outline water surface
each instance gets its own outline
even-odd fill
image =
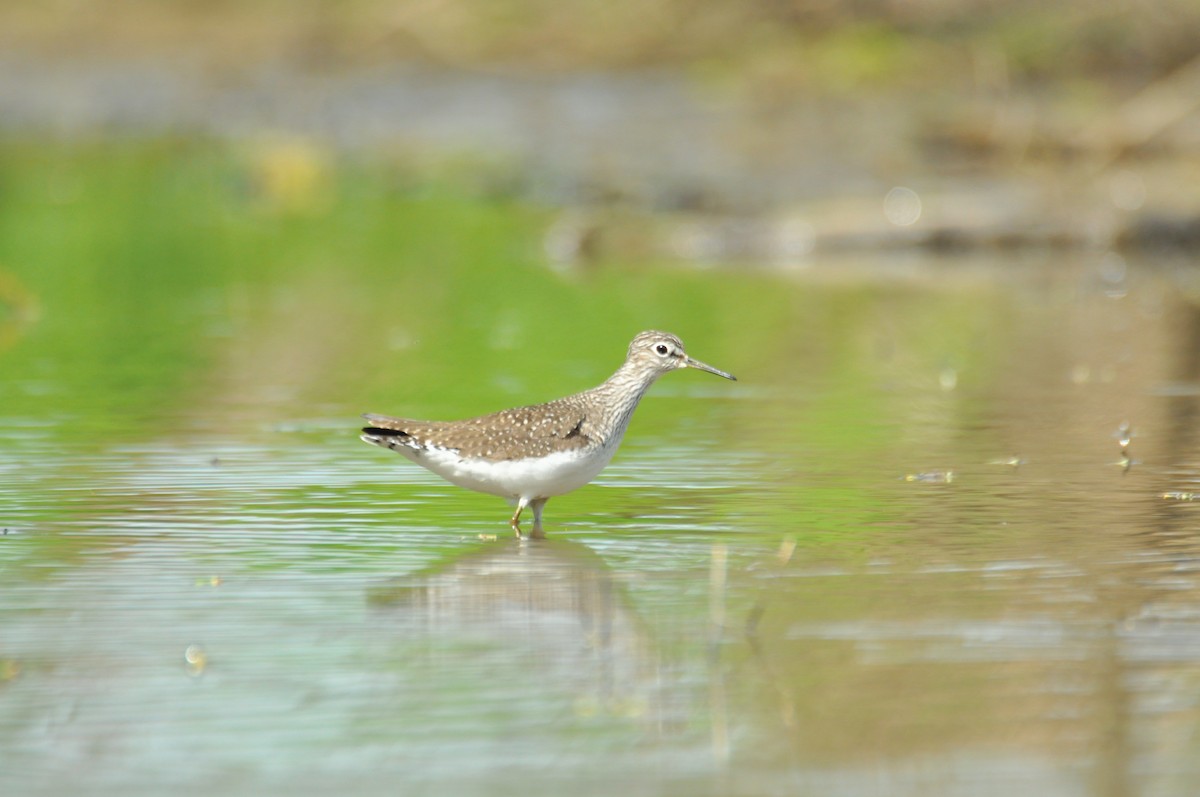
[[[6,282],[0,370],[0,784],[6,794],[274,793],[589,794],[1187,795],[1200,783],[1200,499],[1196,414],[1200,390],[1200,315],[1193,272],[1164,259],[1114,264],[1113,255],[817,264],[803,272],[694,273],[644,264],[613,264],[570,278],[546,271],[537,254],[537,213],[367,186],[317,217],[277,215],[240,193],[229,164],[172,163],[138,173],[157,198],[139,203],[125,173],[83,177],[62,165],[53,185],[13,178],[0,259]],[[548,540],[511,539],[502,501],[462,491],[356,437],[359,411],[453,418],[550,398],[596,384],[618,365],[629,337],[650,326],[679,332],[694,355],[740,376],[736,385],[688,370],[663,378],[637,413],[622,451],[596,483],[547,505]],[[1125,454],[1117,437],[1123,422],[1133,429]]]

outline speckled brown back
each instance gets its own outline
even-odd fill
[[[363,429],[364,434],[384,438],[402,436],[404,445],[418,450],[433,448],[456,450],[464,457],[501,461],[543,456],[560,451],[586,448],[602,443],[593,424],[589,423],[584,393],[539,405],[515,408],[461,421],[425,421],[370,414],[364,416],[372,425]]]

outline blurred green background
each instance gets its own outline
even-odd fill
[[[1196,521],[1200,298],[1200,5],[1194,2],[538,2],[150,2],[13,2],[0,7],[0,793],[136,794],[178,791],[511,794],[1194,794],[1200,737]],[[355,439],[361,411],[450,419],[553,398],[596,384],[614,371],[632,334],[648,327],[678,332],[694,356],[738,375],[736,385],[688,371],[661,380],[638,410],[621,453],[597,482],[548,506],[549,541],[510,542],[500,501],[464,492]]]

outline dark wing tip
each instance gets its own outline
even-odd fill
[[[372,426],[367,426],[360,429],[363,434],[379,437],[410,437],[409,433],[401,430],[384,428]]]

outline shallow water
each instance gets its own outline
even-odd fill
[[[1193,272],[1168,262],[1123,263],[1084,254],[1072,261],[867,263],[789,273],[700,274],[615,269],[571,282],[518,258],[495,272],[436,262],[421,245],[389,262],[398,280],[361,264],[327,268],[321,249],[286,255],[320,266],[249,275],[185,258],[173,277],[66,281],[24,275],[41,313],[8,338],[0,400],[0,784],[6,794],[272,793],[589,794],[1190,795],[1200,780],[1200,499],[1196,414],[1200,406],[1200,295]],[[736,385],[687,371],[663,378],[639,410],[621,453],[595,484],[547,505],[548,540],[511,539],[502,501],[462,491],[356,438],[360,410],[450,418],[549,398],[594,384],[615,367],[631,333],[654,325],[678,331],[694,355],[740,376]],[[465,228],[486,239],[492,221],[466,213]],[[1134,430],[1125,456],[1115,434],[1124,421]],[[518,279],[522,296],[498,290]]]

